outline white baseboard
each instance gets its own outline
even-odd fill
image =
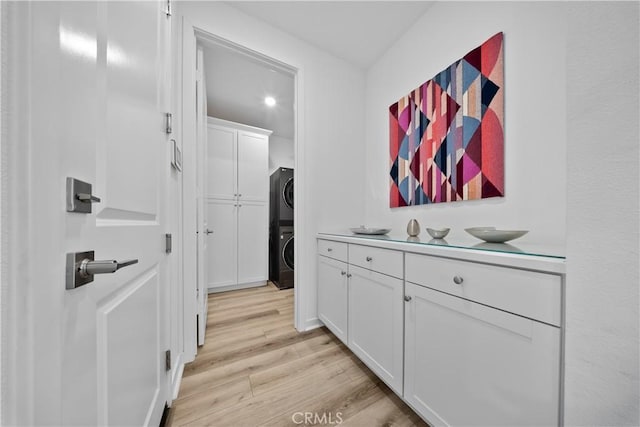
[[[302,326],[302,328],[300,332],[308,331],[324,326],[324,324],[317,318],[313,318],[311,319],[307,319]]]
[[[212,288],[208,288],[208,294],[243,289],[265,286],[267,285],[267,280],[263,281],[253,282],[248,283],[236,284]]]
[[[180,360],[177,365],[176,371],[172,377],[172,401],[177,399],[180,388],[181,382],[183,376],[184,368],[185,364]]]

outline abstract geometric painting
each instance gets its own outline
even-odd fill
[[[504,196],[504,145],[503,122],[504,115],[503,70],[503,33],[498,33],[428,81],[389,107],[390,131],[390,207],[396,207]]]

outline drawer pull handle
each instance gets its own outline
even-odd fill
[[[404,297],[404,301],[408,302],[411,301],[412,297],[407,295],[405,296]]]
[[[346,278],[351,278],[352,276],[353,275],[349,273],[345,275],[348,277]]]
[[[372,261],[372,257],[367,256],[366,259],[367,263],[368,262]]]
[[[343,276],[347,274],[345,271],[341,271],[341,275]]]
[[[455,284],[457,284],[459,285],[463,283],[463,278],[459,276],[454,276],[453,280]]]

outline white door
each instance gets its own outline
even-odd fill
[[[412,299],[406,304],[405,349],[405,379],[404,398],[433,425],[467,426],[472,425],[510,426],[527,425],[548,426],[559,425],[559,409],[560,329],[555,327],[407,282],[405,294]]]
[[[349,348],[358,356],[397,393],[402,394],[403,376],[403,338],[404,322],[403,281],[399,279],[358,267],[350,264],[349,269],[350,276],[349,281],[348,312]]]
[[[348,290],[347,267],[346,263],[322,256],[318,256],[318,317],[338,338],[346,344],[348,336],[347,331]]]
[[[237,281],[237,202],[233,200],[208,200],[208,226],[213,232],[208,243],[208,258],[207,265],[208,271],[207,275],[208,279],[208,283],[207,288],[217,288],[235,285]]]
[[[20,244],[36,262],[21,279],[22,292],[27,296],[24,329],[14,350],[21,353],[24,381],[32,383],[10,398],[19,401],[13,420],[19,424],[86,425],[158,425],[167,398],[168,376],[165,370],[165,351],[168,347],[167,290],[167,258],[164,245],[166,229],[165,197],[169,171],[169,144],[164,125],[164,114],[168,109],[170,22],[163,9],[167,2],[26,2],[13,4],[11,48],[19,51],[17,62],[8,65],[13,73],[23,74],[11,88],[23,116],[10,124],[20,134],[21,154],[30,167],[22,172],[28,178],[22,184],[26,226]],[[94,281],[72,290],[65,289],[66,253],[95,250],[96,260],[139,261],[114,273],[94,275]],[[65,212],[65,178],[74,177],[93,184],[92,194],[102,199],[89,214]]]
[[[206,159],[208,150],[207,131],[207,103],[204,73],[204,56],[202,47],[198,46],[197,50],[196,71],[196,94],[197,106],[196,110],[197,130],[197,199],[198,253],[197,304],[198,334],[197,341],[199,346],[204,345],[208,310],[207,277],[208,270],[207,266],[208,260],[208,242],[213,232],[208,226],[207,179],[208,171]]]
[[[238,262],[237,266],[238,274],[238,283],[243,284],[261,282],[265,282],[268,278],[268,205],[263,202],[250,202],[241,200],[238,204],[238,226],[237,230],[238,248]]]
[[[264,201],[268,198],[269,190],[268,157],[268,136],[256,134],[239,130],[237,140],[237,162],[238,166],[237,177],[237,187],[238,197],[245,200]]]
[[[229,199],[237,196],[236,183],[236,178],[237,172],[236,167],[237,163],[236,142],[236,131],[232,129],[209,125],[207,130],[208,150],[205,167],[208,171],[208,178],[207,193],[209,198],[218,198]]]

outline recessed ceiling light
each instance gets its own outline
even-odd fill
[[[276,99],[270,96],[266,96],[268,97],[265,97],[264,102],[267,106],[272,107],[276,105]]]

